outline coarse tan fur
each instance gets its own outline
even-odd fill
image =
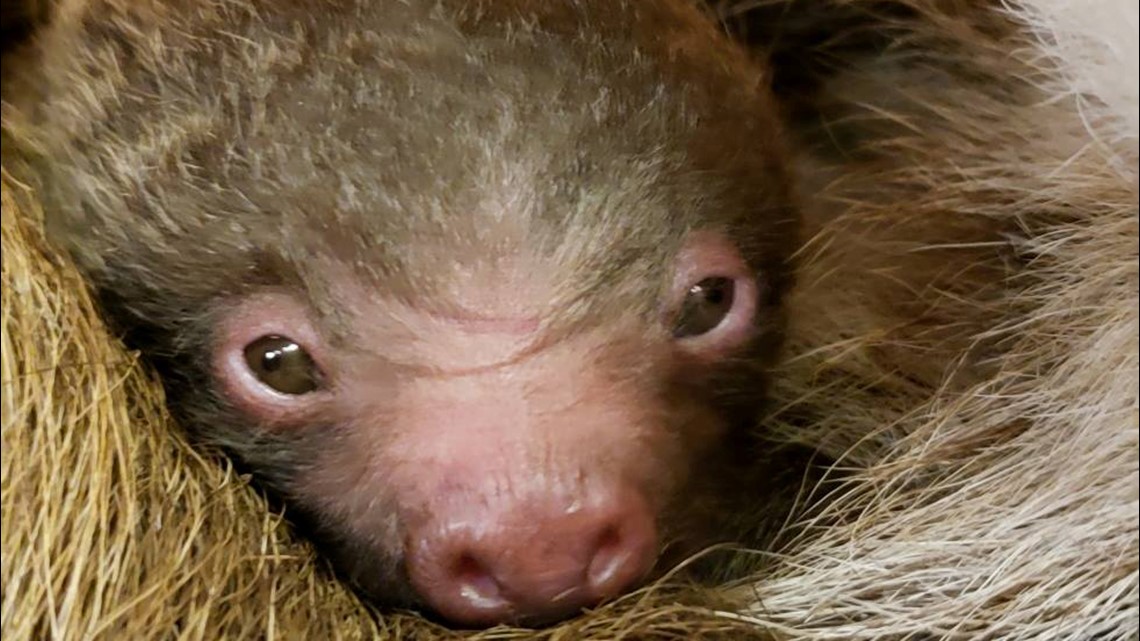
[[[790,301],[789,356],[772,392],[778,404],[763,428],[784,439],[811,444],[837,459],[832,482],[804,492],[805,517],[799,538],[783,549],[758,552],[760,567],[747,581],[711,591],[668,580],[539,634],[545,637],[873,639],[877,638],[1134,639],[1140,634],[1138,585],[1137,284],[1137,10],[1127,2],[1025,1],[996,16],[966,3],[835,2],[888,29],[870,57],[817,42],[830,66],[801,116],[809,215],[798,286]],[[44,243],[35,196],[5,175],[3,211],[3,634],[19,638],[449,638],[452,634],[408,614],[369,615],[344,589],[316,571],[312,557],[231,472],[198,458],[168,426],[158,386],[103,331],[76,272]],[[483,634],[489,638],[529,637],[535,633],[500,628]],[[737,9],[767,11],[753,2]],[[786,16],[800,4],[783,3]]]

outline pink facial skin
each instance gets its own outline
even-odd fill
[[[266,433],[301,433],[315,448],[293,484],[292,494],[360,552],[345,572],[368,592],[383,592],[398,577],[406,577],[420,602],[455,623],[479,627],[502,622],[540,622],[566,616],[635,587],[655,569],[662,548],[665,511],[686,488],[692,469],[722,441],[727,427],[695,383],[747,345],[755,335],[759,288],[752,272],[727,236],[706,231],[692,233],[676,258],[672,284],[661,303],[661,325],[647,328],[642,318],[618,318],[560,341],[539,344],[541,319],[531,314],[535,301],[511,299],[535,291],[507,279],[502,291],[476,293],[475,299],[496,301],[500,308],[441,315],[370,296],[356,284],[347,285],[350,338],[333,341],[300,299],[274,291],[242,299],[221,323],[214,369],[228,402]],[[302,395],[286,395],[267,386],[246,365],[243,349],[266,334],[289,337],[307,351],[320,371],[320,388]],[[669,330],[689,288],[710,276],[733,279],[734,300],[721,322],[703,334],[674,339]]]

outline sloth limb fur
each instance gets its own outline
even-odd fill
[[[824,510],[770,572],[747,585],[750,621],[798,639],[914,638],[1119,639],[1137,637],[1137,383],[1137,8],[1122,2],[1065,3],[1045,1],[1015,3],[998,17],[971,22],[967,2],[839,2],[852,21],[869,20],[894,37],[863,59],[843,59],[841,37],[820,38],[821,59],[842,63],[816,88],[811,137],[814,161],[841,158],[808,211],[838,210],[805,246],[799,290],[790,303],[792,354],[775,394],[787,403],[769,424],[789,439],[820,447],[851,473],[829,495]],[[777,3],[740,3],[761,14]]]

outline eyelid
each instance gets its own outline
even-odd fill
[[[218,319],[213,344],[214,375],[225,398],[252,417],[268,425],[302,423],[327,402],[335,392],[335,371],[328,367],[331,361],[325,341],[312,321],[307,307],[290,296],[277,293],[264,293],[239,300]],[[245,349],[260,338],[274,335],[286,337],[304,349],[321,375],[322,384],[314,391],[298,395],[290,395],[271,388],[257,377],[246,362]]]
[[[732,278],[734,290],[734,301],[725,317],[719,324],[707,332],[676,339],[677,345],[687,352],[699,358],[715,359],[734,349],[756,333],[755,319],[759,309],[760,286],[750,266],[744,261],[734,243],[725,235],[709,231],[698,231],[690,235],[677,258],[671,295],[665,311],[670,322],[678,314],[692,285],[710,277]]]
[[[753,321],[758,307],[757,297],[758,291],[755,280],[749,277],[737,277],[733,279],[734,293],[733,303],[719,323],[707,332],[681,338],[677,341],[691,351],[707,352],[711,356],[717,355],[748,339],[755,329]]]

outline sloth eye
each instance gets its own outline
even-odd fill
[[[697,336],[711,331],[721,323],[733,307],[735,288],[733,279],[722,277],[706,278],[691,286],[686,294],[676,323],[673,329],[673,337],[678,338]]]
[[[313,360],[303,348],[291,339],[281,336],[266,336],[256,340],[244,349],[245,360],[250,370],[262,383],[276,391],[288,395],[304,395],[319,388],[319,373]]]

